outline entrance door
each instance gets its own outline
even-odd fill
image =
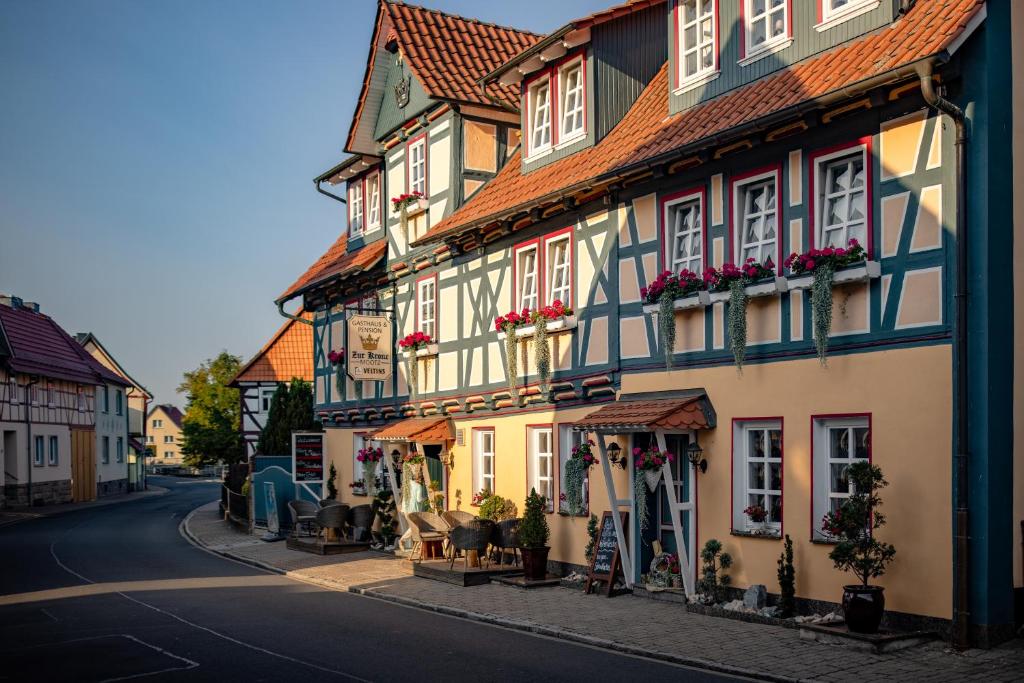
[[[81,502],[94,500],[96,496],[96,465],[95,454],[96,438],[94,430],[80,429],[74,429],[70,431],[71,439],[72,495],[74,502]]]
[[[666,447],[675,457],[671,468],[676,501],[684,505],[675,512],[680,524],[691,576],[695,578],[695,510],[693,503],[694,469],[685,455],[686,447],[689,443],[690,437],[684,434],[666,434]],[[658,527],[658,537],[665,552],[678,553],[673,516],[666,479],[662,477],[658,487],[656,518]]]
[[[439,490],[444,497],[442,505],[447,510],[447,476],[445,468],[440,459],[441,452],[443,447],[439,445],[432,445],[428,444],[422,446],[431,482],[426,482],[428,486],[428,497],[431,498],[431,510],[435,507],[432,497],[437,494],[429,489],[432,482],[437,482],[440,488]]]

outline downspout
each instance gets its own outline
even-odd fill
[[[969,497],[968,476],[969,454],[967,322],[968,287],[968,254],[965,181],[966,177],[965,152],[967,141],[966,115],[962,109],[936,92],[933,81],[933,64],[927,61],[919,69],[921,92],[926,102],[937,111],[950,117],[955,125],[956,220],[954,352],[953,356],[956,406],[954,448],[954,494],[955,498],[954,565],[955,576],[953,618],[953,645],[960,650],[970,647],[970,599],[968,577],[970,555],[969,536]]]
[[[31,388],[38,383],[38,379],[30,377],[29,383],[25,385],[25,413],[24,420],[26,425],[27,431],[28,476],[27,481],[27,492],[28,506],[32,507],[32,477],[34,464],[32,457],[32,448],[33,444],[32,433],[31,408]]]
[[[320,193],[344,204],[347,204],[347,200],[337,195],[331,193],[325,190],[321,186],[323,180],[316,180],[315,183],[316,190]]]
[[[284,305],[287,300],[282,300],[277,302],[278,312],[281,316],[294,321],[313,326],[313,321],[290,313],[284,310]]]

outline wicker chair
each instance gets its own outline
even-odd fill
[[[481,519],[474,519],[458,526],[451,530],[449,538],[453,551],[467,551],[475,550],[481,559],[485,559],[487,548],[495,531],[495,523],[489,520]],[[455,553],[453,552],[450,564],[450,571],[454,569]],[[464,560],[468,569],[468,554]]]
[[[499,567],[503,564],[503,558],[507,549],[511,549],[513,553],[513,560],[514,566],[518,566],[518,532],[519,526],[522,520],[517,518],[501,521],[496,524],[491,540],[491,544],[498,551]]]
[[[449,528],[446,522],[436,514],[427,512],[411,512],[406,515],[409,522],[413,545],[411,556],[415,557],[418,552],[422,560],[423,542],[443,542],[448,536]]]
[[[330,505],[320,508],[316,514],[316,524],[320,531],[328,529],[334,529],[337,533],[337,538],[342,539],[350,506],[342,504],[336,505]]]
[[[474,520],[477,518],[471,513],[459,510],[445,511],[441,516],[444,521],[452,528]]]
[[[322,508],[334,505],[342,505],[342,503],[335,499],[324,499],[319,501],[319,506]]]
[[[374,514],[370,504],[355,506],[348,510],[348,523],[352,540],[357,541],[369,540],[370,536],[370,530],[373,524]]]
[[[318,509],[316,505],[308,501],[296,499],[287,502],[292,521],[292,531],[293,535],[297,535],[300,526],[304,526],[308,534],[313,535],[311,530],[316,521],[316,514]]]

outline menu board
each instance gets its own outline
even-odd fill
[[[324,483],[324,433],[304,432],[292,432],[293,483]]]
[[[621,561],[619,553],[619,548],[614,521],[610,511],[605,511],[602,516],[598,531],[596,545],[585,585],[585,592],[590,593],[593,582],[602,581],[606,583],[606,595],[610,597],[616,576],[621,570]],[[627,512],[619,512],[622,527],[625,532],[626,526]]]

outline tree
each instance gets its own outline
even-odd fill
[[[273,396],[268,417],[257,444],[257,452],[264,455],[282,455],[291,453],[291,431],[320,431],[322,426],[314,417],[312,386],[301,379],[293,378],[291,384],[281,383]]]
[[[185,373],[177,392],[186,394],[187,404],[182,429],[183,444],[181,449],[186,465],[200,467],[222,463],[231,464],[244,461],[245,451],[240,431],[240,402],[238,390],[227,385],[237,374],[241,365],[241,358],[223,351],[216,358],[207,360],[196,369]]]

